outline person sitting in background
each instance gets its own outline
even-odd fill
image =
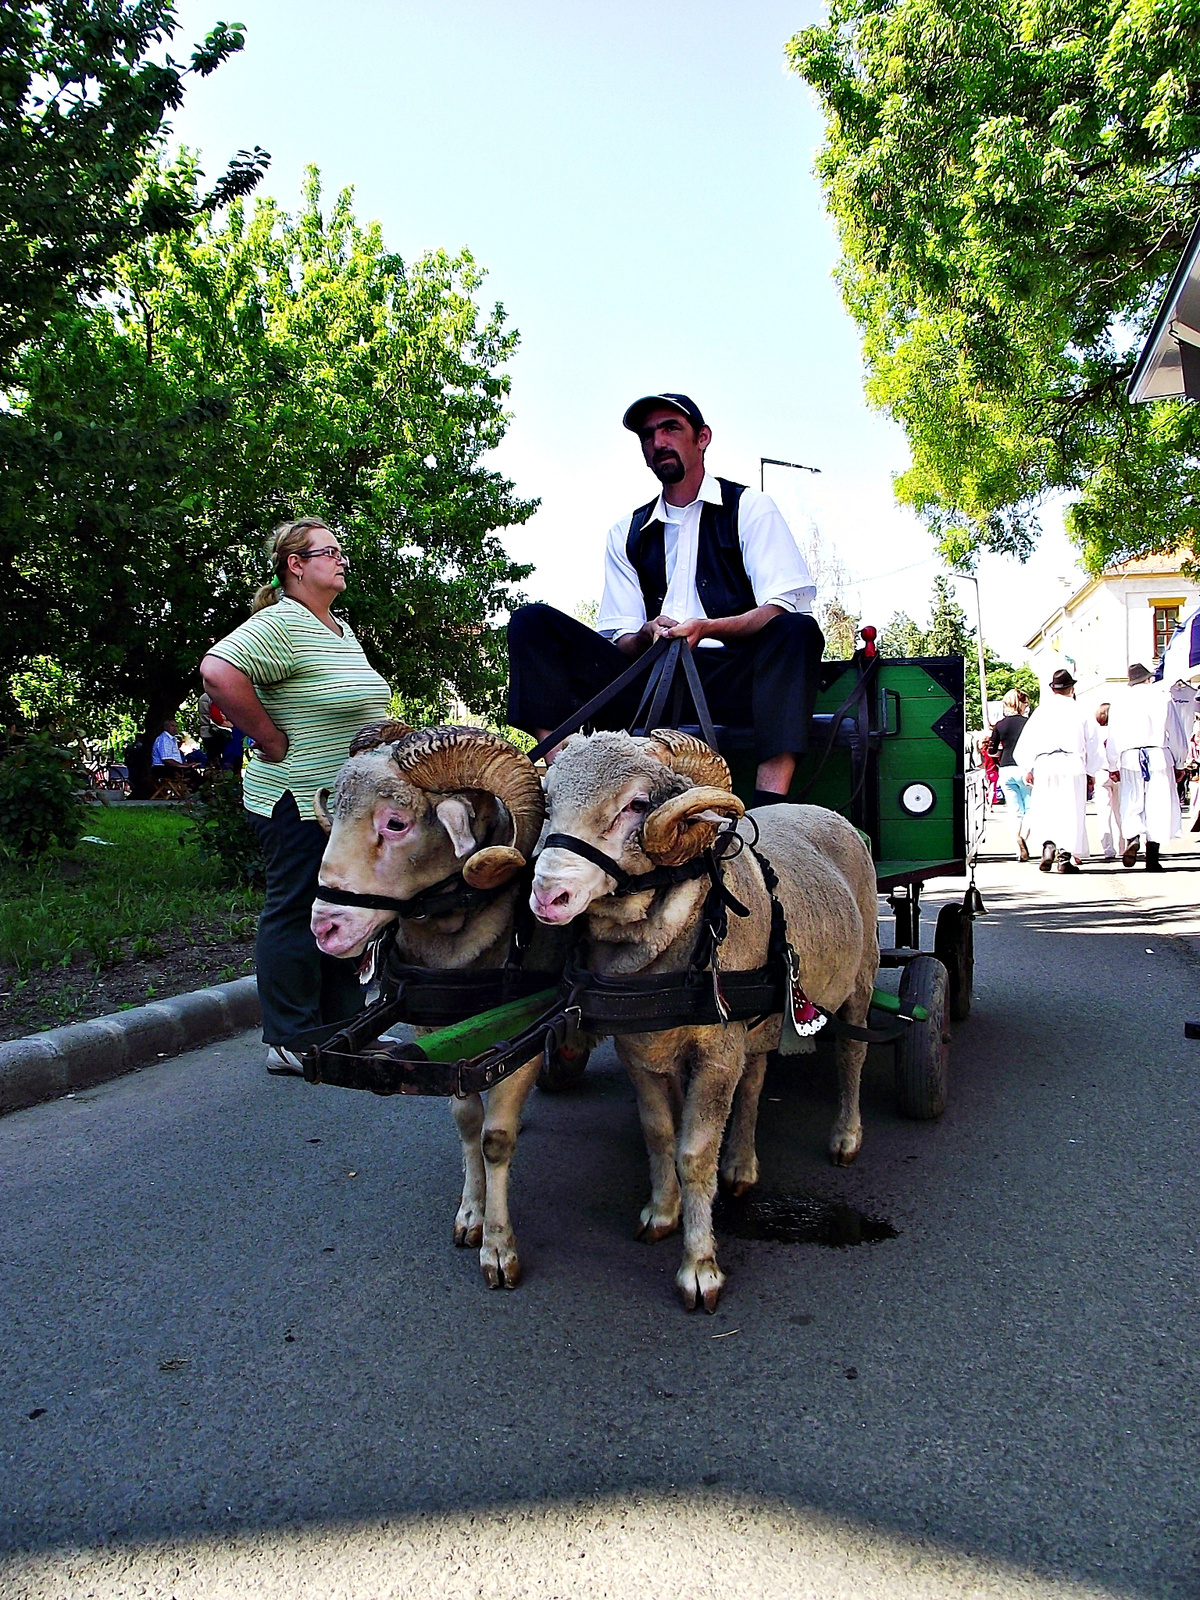
[[[152,749],[152,775],[161,780],[165,774],[176,773],[187,787],[192,787],[198,775],[186,763],[179,743],[177,722],[172,716],[164,720],[163,729],[155,739]]]
[[[1015,761],[1013,752],[1028,720],[1029,702],[1019,689],[1013,687],[1005,694],[1002,704],[1003,715],[994,726],[986,748],[996,760],[999,782],[1007,801],[1013,807],[1017,860],[1024,862],[1029,860],[1027,807],[1030,795],[1030,788]]]

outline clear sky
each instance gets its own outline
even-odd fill
[[[838,254],[812,168],[823,125],[805,84],[784,72],[784,40],[820,15],[812,0],[568,3],[526,0],[182,0],[175,56],[219,18],[246,24],[246,50],[207,80],[192,83],[175,134],[202,154],[211,178],[235,149],[261,144],[274,157],[263,190],[294,206],[304,164],[317,163],[328,194],[352,184],[360,220],[380,219],[388,245],[410,258],[431,247],[468,248],[489,273],[482,294],[503,303],[522,340],[512,365],[511,427],[492,463],[543,504],[530,523],[506,536],[514,557],[537,565],[526,591],[567,609],[600,595],[604,531],[655,487],[619,417],[632,398],[666,388],[691,393],[714,428],[708,465],[725,476],[756,484],[761,454],[821,467],[819,477],[767,469],[767,484],[803,542],[814,522],[854,580],[845,597],[867,619],[883,624],[898,607],[923,620],[937,561],[920,522],[894,505],[890,480],[907,463],[903,432],[864,404],[858,338],[830,276]],[[1008,659],[1023,659],[1023,642],[1065,595],[1074,556],[1052,515],[1040,552],[1027,567],[993,557],[982,564],[984,637]],[[974,588],[962,584],[959,595],[974,618]]]

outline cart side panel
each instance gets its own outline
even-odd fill
[[[960,656],[901,660],[885,659],[880,663],[881,727],[897,731],[883,733],[879,757],[880,860],[960,861],[965,854],[965,807],[963,725],[964,662]],[[927,784],[934,795],[933,808],[920,817],[911,816],[900,800],[906,787],[916,782]]]

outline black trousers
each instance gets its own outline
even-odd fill
[[[302,821],[294,796],[289,792],[278,801],[270,819],[246,812],[263,845],[266,864],[266,896],[256,938],[257,983],[263,1015],[264,1043],[286,1046],[324,1025],[345,1020],[363,1007],[365,994],[357,979],[357,962],[326,957],[319,949],[309,926],[327,836],[316,821]]]
[[[810,721],[819,682],[824,639],[817,622],[808,614],[782,613],[744,642],[721,649],[697,648],[693,657],[715,723],[755,728],[755,758],[760,762],[785,752],[804,753],[808,747]],[[540,602],[515,611],[508,625],[509,679],[508,721],[528,733],[555,728],[629,666],[631,659],[589,627]],[[642,678],[598,713],[593,726],[608,729],[627,728],[636,712],[645,683]]]

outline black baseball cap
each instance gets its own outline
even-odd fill
[[[653,409],[664,406],[674,409],[687,417],[697,430],[706,425],[698,406],[687,395],[680,393],[661,393],[642,397],[629,406],[623,417],[623,426],[630,431],[638,431],[646,415]]]

